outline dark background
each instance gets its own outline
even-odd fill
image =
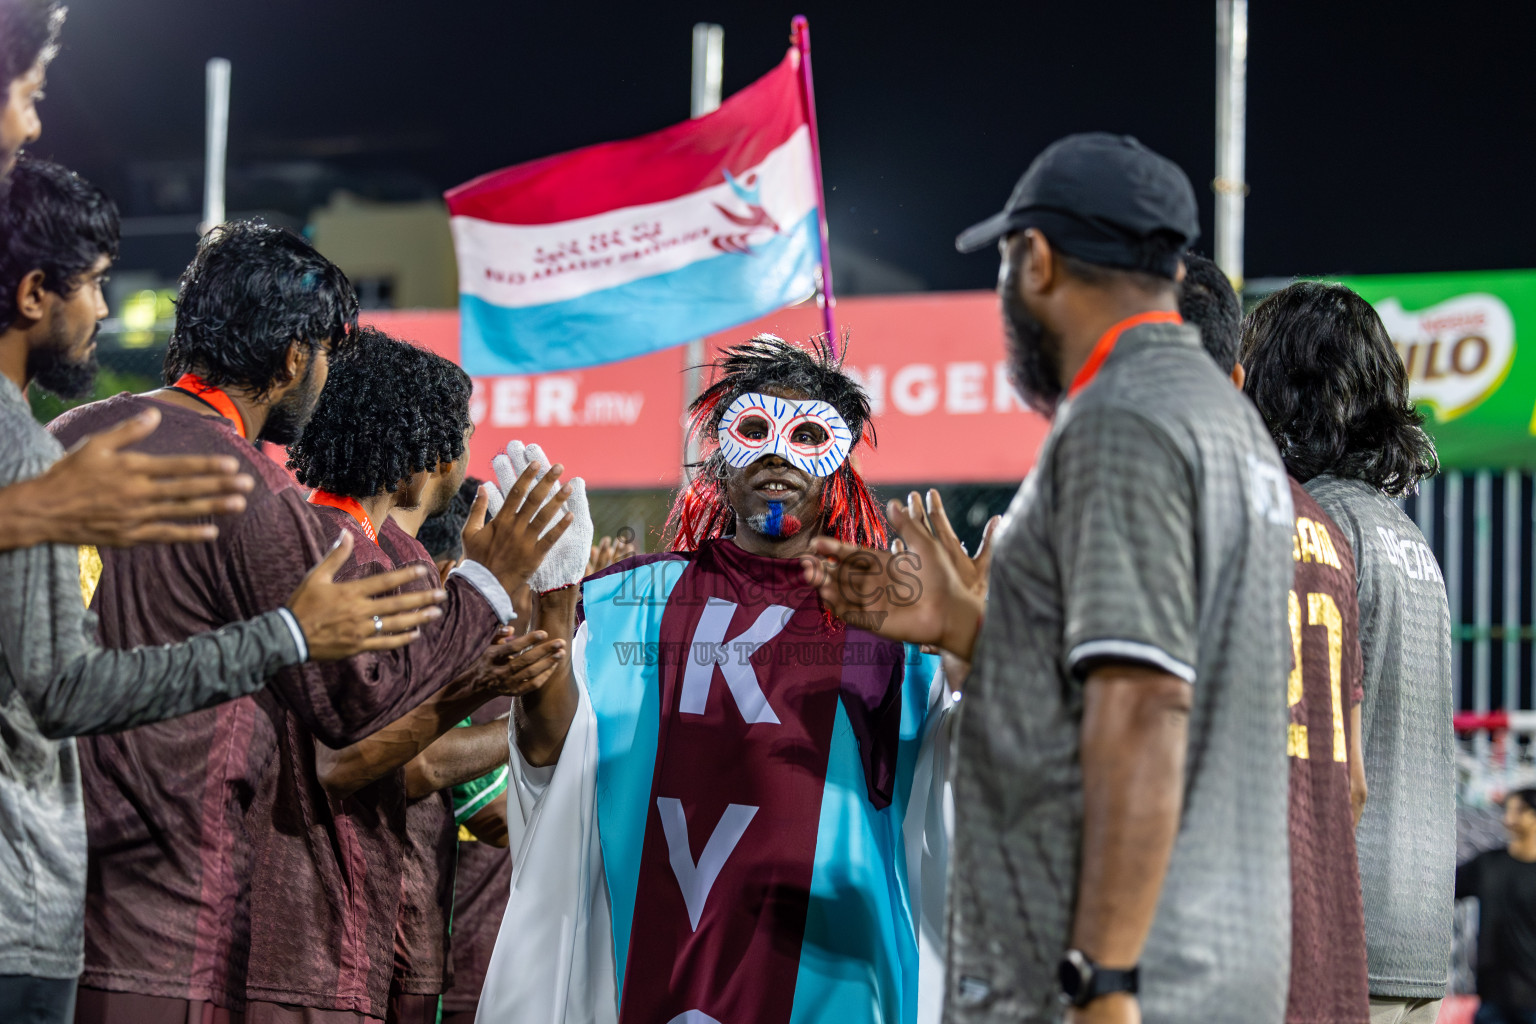
[[[996,259],[955,254],[953,235],[998,207],[1032,156],[1060,134],[1096,128],[1132,133],[1186,167],[1202,200],[1203,249],[1209,252],[1214,161],[1214,3],[1137,1],[1062,4],[718,3],[411,3],[352,0],[71,0],[62,53],[50,72],[39,153],[73,166],[111,191],[130,217],[197,213],[202,185],[166,186],[165,166],[201,167],[204,60],[215,55],[233,60],[229,210],[278,209],[322,202],[336,183],[377,198],[420,198],[500,166],[586,144],[646,132],[687,117],[692,23],[710,19],[725,26],[725,94],[765,73],[783,56],[792,14],[810,16],[832,238],[938,289],[991,287]],[[1529,81],[1536,8],[1523,4],[1258,2],[1252,4],[1248,120],[1247,276],[1526,267],[1536,212],[1530,193],[1534,90]]]

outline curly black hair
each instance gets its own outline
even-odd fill
[[[23,157],[14,170],[8,194],[0,199],[0,330],[8,329],[17,319],[16,295],[23,277],[37,270],[43,271],[46,290],[67,298],[83,283],[83,277],[103,255],[117,258],[120,222],[115,205],[98,188],[68,169],[52,162]]]
[[[453,497],[448,509],[438,515],[430,516],[423,521],[416,538],[427,550],[435,561],[460,559],[463,554],[462,538],[461,533],[483,481],[473,477],[466,477]]]
[[[1368,302],[1343,285],[1299,281],[1265,299],[1243,322],[1241,360],[1247,372],[1244,389],[1261,413],[1291,474],[1303,483],[1323,473],[1364,480],[1394,498],[1412,492],[1420,480],[1439,471],[1434,443],[1423,427],[1424,418],[1409,399],[1407,372],[1379,316]]]
[[[39,60],[46,65],[56,53],[58,38],[67,10],[55,0],[0,0],[0,104],[7,102],[10,83],[26,74]]]
[[[181,277],[175,323],[164,361],[164,382],[171,385],[184,373],[193,372],[214,387],[240,386],[259,399],[286,380],[286,354],[293,340],[305,344],[311,353],[326,344],[332,357],[341,356],[357,323],[358,301],[345,274],[295,233],[257,221],[242,221],[216,226],[201,239],[195,257]]]
[[[1203,346],[1224,374],[1230,374],[1236,364],[1242,326],[1242,312],[1241,303],[1226,274],[1209,258],[1193,253],[1184,253],[1186,273],[1179,290],[1179,313],[1185,321],[1199,329]]]
[[[366,326],[355,332],[355,342],[331,363],[327,382],[315,411],[299,440],[288,447],[288,465],[304,485],[351,498],[365,498],[395,491],[413,475],[459,459],[465,451],[464,435],[471,422],[469,411],[471,380],[463,370],[447,359]]]

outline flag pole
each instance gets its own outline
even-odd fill
[[[822,177],[820,147],[815,104],[808,21],[804,15],[796,15],[792,21],[793,43],[800,56],[801,97],[809,133],[816,194],[820,249],[820,265],[818,303],[822,311],[824,325],[834,355],[838,354],[838,343],[834,313],[835,301],[832,278],[825,194]]]
[[[690,118],[695,119],[713,112],[720,107],[723,75],[723,28],[717,24],[700,22],[694,25],[692,32],[692,58]],[[698,462],[700,457],[697,441],[690,433],[687,410],[703,390],[706,356],[704,338],[687,342],[684,351],[683,425],[683,473],[685,486],[691,478],[688,467]]]

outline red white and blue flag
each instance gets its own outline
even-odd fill
[[[492,172],[446,193],[460,274],[462,362],[468,372],[479,375],[534,373],[610,362],[673,346],[743,323],[814,295],[820,258],[818,174],[801,82],[801,51],[792,48],[778,67],[705,116],[630,140],[596,145]]]

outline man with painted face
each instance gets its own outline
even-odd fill
[[[544,1024],[567,1022],[913,1022],[917,1019],[919,874],[907,865],[922,853],[931,777],[923,741],[949,704],[936,683],[936,659],[837,621],[803,578],[801,560],[818,536],[883,547],[886,527],[850,456],[871,435],[868,400],[822,341],[805,350],[765,334],[724,352],[713,383],[691,407],[692,427],[706,456],[674,505],[669,527],[673,550],[628,558],[564,590],[539,586],[538,628],[573,639],[572,656],[541,693],[518,697],[513,714],[513,832],[519,834],[511,896],[480,1001],[479,1019]]]

